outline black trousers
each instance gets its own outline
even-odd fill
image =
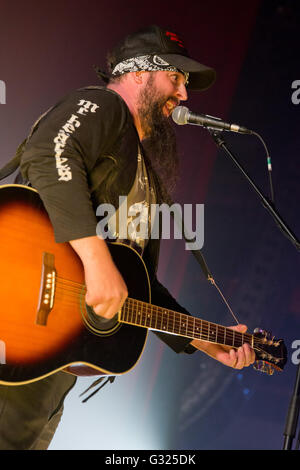
[[[64,399],[68,393],[76,383],[76,377],[61,371],[39,381],[24,385],[16,386],[8,386],[0,385],[0,450],[46,450],[50,444],[60,420],[63,410]]]

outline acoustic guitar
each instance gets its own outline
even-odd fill
[[[0,326],[0,384],[17,385],[33,382],[61,370],[76,370],[79,376],[80,367],[88,367],[96,375],[119,375],[131,370],[137,363],[143,351],[149,329],[190,338],[195,338],[236,348],[247,341],[256,353],[258,368],[270,374],[275,370],[282,370],[286,362],[286,348],[282,339],[274,339],[264,332],[258,331],[253,334],[236,332],[226,327],[198,318],[151,304],[151,293],[148,273],[143,260],[135,250],[129,246],[116,243],[109,244],[111,254],[127,285],[129,295],[121,310],[113,320],[106,321],[97,316],[85,302],[84,272],[81,261],[69,243],[56,243],[51,222],[38,194],[33,188],[20,185],[5,185],[0,188],[1,293]]]

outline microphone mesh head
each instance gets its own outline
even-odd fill
[[[175,123],[179,125],[184,125],[188,123],[187,119],[189,111],[187,107],[181,106],[177,106],[172,113],[172,118]]]

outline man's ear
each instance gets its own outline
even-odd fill
[[[133,79],[135,83],[140,85],[141,84],[143,83],[144,77],[145,74],[141,71],[136,71],[138,72],[133,72]]]

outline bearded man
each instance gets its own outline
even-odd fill
[[[190,58],[180,38],[174,33],[164,30],[157,26],[151,26],[126,37],[109,55],[109,75],[99,73],[108,83],[106,87],[89,87],[72,92],[47,112],[36,124],[23,150],[20,164],[23,180],[30,183],[38,192],[50,217],[57,243],[69,242],[82,261],[87,291],[86,302],[100,318],[110,321],[121,308],[128,294],[126,285],[111,256],[105,240],[96,234],[97,219],[96,210],[100,204],[109,203],[119,210],[119,195],[127,196],[129,206],[136,203],[151,204],[167,201],[176,182],[177,167],[176,143],[169,117],[176,106],[187,99],[187,87],[193,90],[204,90],[212,84],[215,78],[215,71]],[[17,387],[0,386],[0,449],[47,449],[60,419],[64,398],[75,382],[75,376],[61,371],[40,381]],[[157,333],[160,338],[177,353],[201,350],[228,366],[239,369],[254,363],[254,352],[247,343],[236,350],[189,338]],[[149,272],[153,304],[187,313],[172,297],[156,278],[159,241],[146,238],[130,240],[142,254]],[[116,226],[113,235],[115,240],[120,240],[120,227]],[[248,328],[244,325],[239,325],[234,328],[243,333]]]

